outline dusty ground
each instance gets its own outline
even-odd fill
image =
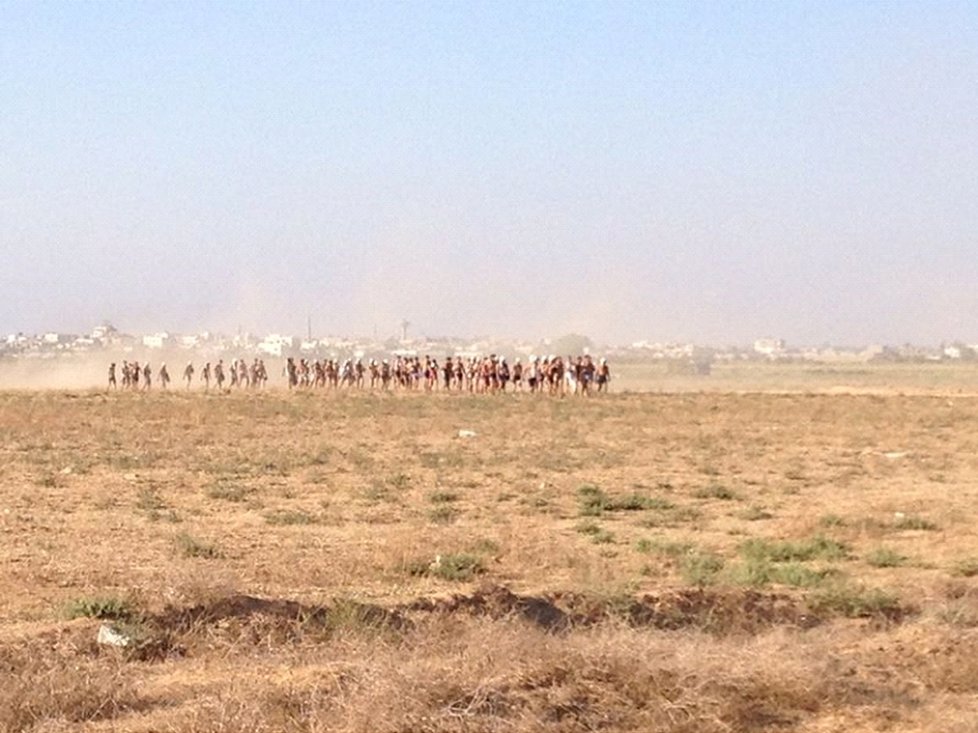
[[[822,384],[820,393],[696,392],[612,395],[598,400],[314,394],[154,395],[47,392],[0,392],[0,678],[0,730],[241,731],[750,731],[978,731],[978,402],[967,386],[923,383],[852,395]],[[124,650],[94,643],[101,623],[112,624],[132,641]]]

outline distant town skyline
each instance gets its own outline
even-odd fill
[[[71,350],[107,349],[122,346],[154,350],[177,349],[192,350],[209,344],[229,348],[239,345],[273,354],[267,345],[276,345],[280,356],[282,350],[327,347],[386,349],[429,344],[464,346],[464,350],[478,350],[489,343],[521,350],[542,348],[549,344],[572,341],[584,348],[665,352],[695,349],[720,350],[726,349],[745,350],[764,356],[775,356],[802,352],[814,354],[820,351],[877,352],[882,349],[908,348],[913,351],[944,353],[958,359],[962,350],[978,352],[978,343],[956,338],[930,342],[911,342],[889,343],[882,342],[850,343],[839,342],[803,343],[765,335],[747,341],[699,342],[692,340],[657,339],[653,337],[625,342],[613,342],[594,338],[584,333],[551,334],[538,339],[519,338],[502,334],[440,334],[408,330],[413,324],[402,320],[396,332],[365,334],[308,331],[304,333],[277,330],[263,332],[242,328],[229,332],[207,330],[183,332],[164,330],[136,331],[118,327],[107,319],[99,324],[76,332],[53,330],[38,332],[14,331],[0,334],[0,356],[38,347]]]
[[[844,1],[746,4],[632,3],[116,3],[20,2],[4,5],[0,44],[0,332],[82,331],[108,316],[131,330],[305,332],[310,312],[319,333],[395,333],[404,318],[430,334],[490,334],[532,340],[575,331],[609,344],[641,339],[744,344],[766,335],[801,344],[978,342],[978,261],[978,4]]]

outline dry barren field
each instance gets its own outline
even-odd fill
[[[116,394],[42,391],[0,394],[0,731],[446,731],[978,731],[978,397],[959,394],[616,393],[599,399],[347,394]],[[102,625],[119,633],[124,647],[96,643]]]

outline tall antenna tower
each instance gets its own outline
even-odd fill
[[[401,341],[403,342],[407,341],[408,328],[412,325],[411,322],[405,319],[401,321]]]

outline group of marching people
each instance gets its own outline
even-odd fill
[[[539,357],[531,356],[525,366],[518,357],[510,366],[506,358],[493,354],[486,357],[446,357],[443,363],[432,357],[396,357],[393,361],[372,359],[365,365],[362,360],[313,360],[288,358],[284,367],[289,389],[332,387],[409,390],[487,393],[530,391],[556,395],[575,394],[586,396],[592,392],[607,391],[611,378],[610,368],[603,357],[596,364],[590,355],[563,358],[558,356]]]
[[[561,396],[567,394],[587,396],[593,392],[607,392],[611,379],[610,369],[605,358],[595,362],[590,355],[530,357],[525,365],[518,357],[511,365],[505,357],[492,354],[485,357],[447,357],[442,363],[431,357],[397,357],[391,361],[371,359],[365,365],[361,359],[340,361],[335,359],[315,360],[287,358],[283,371],[289,389],[333,388],[389,390],[465,392],[484,394],[527,391]],[[244,359],[236,359],[226,365],[223,360],[204,363],[198,378],[206,391],[213,385],[220,391],[233,388],[264,388],[269,378],[263,359],[255,358],[250,364]],[[152,389],[153,371],[150,364],[124,361],[121,369],[122,389],[147,390]],[[193,363],[187,363],[182,377],[187,389],[191,389],[196,372]],[[156,372],[161,388],[167,389],[171,381],[165,363]],[[108,385],[111,390],[119,388],[116,362],[109,366]]]
[[[212,380],[218,391],[224,390],[226,383],[228,388],[241,387],[262,388],[267,383],[268,374],[263,360],[256,358],[250,365],[243,359],[236,359],[227,365],[221,360],[214,364],[206,362],[200,372],[199,381],[203,383],[205,391],[210,389]],[[148,362],[142,365],[137,362],[123,361],[121,371],[121,388],[146,391],[152,389],[153,370]],[[117,376],[117,365],[114,361],[109,367],[108,374],[108,389],[118,389],[120,385]],[[191,388],[196,371],[192,362],[188,362],[182,374],[187,390]],[[164,390],[168,388],[171,380],[165,363],[162,363],[157,374],[160,386]]]
[[[210,390],[212,377],[216,387],[220,391],[224,390],[226,382],[229,389],[237,387],[258,389],[264,387],[268,380],[268,373],[263,359],[255,358],[250,364],[244,359],[235,359],[226,366],[222,358],[212,366],[210,362],[206,362],[201,371],[199,380],[204,383],[205,390]],[[187,388],[190,389],[195,372],[192,362],[188,362],[184,370],[183,378]]]
[[[142,390],[148,390],[152,388],[153,372],[152,367],[148,362],[142,365],[137,362],[123,361],[121,369],[121,385],[123,389]],[[108,379],[108,385],[110,389],[117,389],[119,385],[117,374],[117,366],[114,362],[109,366]],[[170,382],[170,377],[165,363],[162,363],[158,373],[159,382],[162,388],[166,389]]]

